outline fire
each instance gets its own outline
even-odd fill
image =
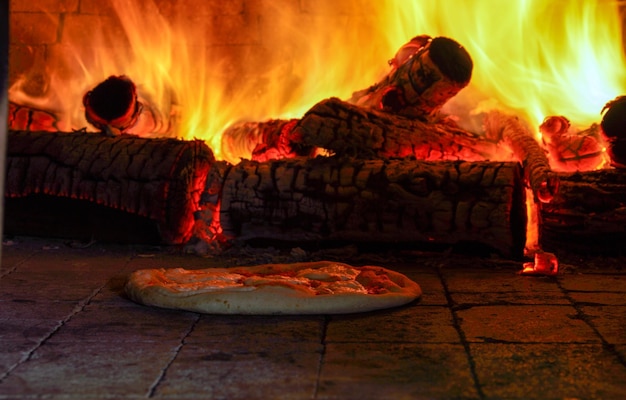
[[[253,49],[239,60],[230,60],[228,53],[216,45],[220,24],[203,21],[202,10],[180,10],[166,18],[153,1],[111,0],[123,28],[123,34],[112,32],[94,36],[92,50],[75,46],[75,60],[64,60],[75,66],[71,75],[64,77],[56,71],[50,71],[51,94],[45,99],[28,98],[20,89],[19,81],[10,92],[12,100],[27,100],[46,109],[64,110],[66,127],[76,129],[87,126],[80,103],[83,94],[108,76],[124,74],[136,82],[145,101],[155,106],[163,127],[175,125],[176,130],[158,130],[153,134],[204,139],[219,158],[234,162],[247,154],[226,154],[221,147],[220,135],[228,125],[238,120],[258,120],[299,117],[318,101],[331,96],[348,98],[354,91],[365,88],[377,81],[390,68],[385,62],[410,38],[419,34],[451,37],[465,46],[473,58],[475,66],[471,84],[449,103],[445,111],[472,115],[491,108],[511,110],[537,128],[547,115],[564,115],[576,125],[584,127],[599,120],[600,111],[606,102],[626,92],[626,62],[621,41],[621,23],[616,0],[561,1],[533,0],[506,2],[495,0],[465,1],[384,1],[361,0],[359,9],[366,10],[358,17],[344,15],[338,2],[307,2],[305,6],[265,3],[264,15],[274,17],[270,20],[249,20],[249,30],[262,35],[265,43],[274,44],[262,54]],[[297,7],[318,7],[313,10],[302,10]]]

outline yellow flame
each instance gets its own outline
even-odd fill
[[[239,155],[221,154],[220,136],[225,127],[239,119],[260,120],[275,118],[298,117],[319,100],[332,96],[348,98],[352,92],[370,86],[389,70],[386,62],[406,41],[419,34],[451,37],[466,47],[474,59],[473,82],[453,100],[449,110],[455,107],[479,111],[487,107],[499,107],[515,111],[536,127],[547,115],[562,115],[583,126],[599,120],[601,109],[606,102],[626,92],[626,65],[621,38],[621,24],[617,0],[577,1],[551,0],[466,0],[415,1],[395,0],[355,0],[351,2],[264,2],[263,21],[252,17],[247,23],[252,42],[259,41],[259,46],[250,46],[246,54],[241,43],[233,43],[240,57],[229,60],[228,51],[216,44],[217,26],[198,10],[180,13],[180,18],[164,17],[153,1],[112,0],[126,37],[112,34],[93,38],[93,54],[87,56],[81,48],[76,56],[83,75],[52,79],[52,84],[65,102],[61,107],[72,112],[72,128],[86,127],[79,105],[82,94],[110,75],[126,74],[138,84],[142,96],[157,106],[164,119],[176,114],[177,128],[173,135],[187,139],[202,138],[213,149],[217,157],[237,162]]]

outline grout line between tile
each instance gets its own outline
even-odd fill
[[[185,339],[192,333],[200,319],[200,314],[196,314],[196,317],[190,325],[189,329],[185,332],[178,345],[175,349],[172,356],[161,371],[153,383],[148,390],[145,398],[152,398],[155,394],[158,387],[164,379],[169,368],[174,362],[180,353],[185,343]]]
[[[24,363],[30,360],[36,351],[53,336],[73,317],[82,311],[90,302],[105,286],[106,284],[93,290],[92,293],[78,303],[66,317],[62,319],[45,335],[19,360],[14,364],[7,368],[7,369],[0,377],[0,384],[17,368]]]
[[[324,316],[323,324],[321,333],[320,342],[322,346],[320,354],[320,358],[317,372],[316,377],[314,391],[313,395],[313,399],[317,399],[319,390],[321,374],[325,359],[327,345],[326,347],[326,343],[327,330],[330,319],[330,316]]]
[[[560,280],[557,284],[564,294],[568,301],[570,301],[572,307],[577,311],[578,317],[586,324],[590,327],[595,334],[600,340],[603,347],[604,348],[615,356],[620,362],[620,363],[626,367],[626,358],[620,352],[616,350],[615,345],[608,342],[592,322],[590,318],[583,311],[581,307],[581,303],[577,302],[570,294],[571,291],[562,287]]]
[[[459,319],[453,306],[453,301],[448,286],[447,282],[442,273],[441,268],[437,269],[439,278],[443,287],[448,304],[448,308],[452,315],[453,325],[459,336],[462,345],[465,351],[469,366],[471,375],[474,381],[475,388],[480,399],[485,399],[485,394],[483,393],[481,385],[477,375],[474,361],[471,355],[469,343],[460,325]]]

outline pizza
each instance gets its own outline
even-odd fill
[[[419,285],[402,274],[379,266],[368,266],[356,267],[343,263],[326,261],[283,264],[267,264],[255,266],[191,270],[182,268],[141,269],[131,273],[125,287],[125,292],[131,300],[144,305],[212,314],[274,315],[279,314],[336,314],[362,312],[400,306],[418,299],[422,293]]]

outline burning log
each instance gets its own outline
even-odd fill
[[[404,157],[411,156],[421,160],[454,160],[481,161],[493,158],[497,151],[497,144],[480,135],[463,130],[450,121],[442,121],[435,123],[428,123],[361,107],[333,98],[316,103],[300,120],[271,120],[264,122],[244,122],[233,125],[226,130],[222,138],[222,145],[226,153],[243,154],[252,154],[252,161],[262,161],[312,155],[317,147],[337,155],[366,159],[392,157]]]
[[[626,175],[620,169],[604,169],[595,171],[570,173],[559,173],[560,187],[552,202],[540,204],[541,226],[541,243],[548,248],[564,248],[571,249],[575,248],[582,251],[622,251],[626,233]]]
[[[502,162],[430,162],[407,159],[385,160],[349,160],[333,157],[287,159],[263,163],[245,160],[231,168],[224,180],[219,217],[224,235],[241,239],[265,239],[293,241],[347,241],[387,243],[422,243],[454,245],[466,243],[477,243],[507,256],[521,257],[525,242],[526,212],[519,164]]]
[[[592,124],[588,129],[574,134],[570,132],[571,125],[568,119],[562,116],[551,116],[546,118],[539,128],[542,135],[542,140],[550,158],[551,165],[557,170],[566,172],[594,170],[602,166],[606,163],[606,156],[600,136],[600,130],[598,124]]]
[[[83,98],[83,104],[85,108],[85,116],[88,122],[101,131],[109,135],[114,136],[121,134],[131,127],[136,123],[142,108],[142,104],[138,101],[136,87],[134,83],[126,76],[112,76],[100,83],[93,89],[85,94]]]
[[[9,102],[8,119],[8,129],[13,130],[23,130],[40,131],[55,132],[59,131],[59,117],[54,112],[46,111],[18,104],[13,102]]]
[[[197,209],[198,199],[203,188],[208,171],[214,161],[213,154],[202,141],[183,141],[172,139],[145,139],[130,135],[112,137],[82,132],[60,132],[56,133],[11,131],[8,137],[7,168],[5,196],[13,198],[42,195],[81,200],[145,217],[156,222],[163,242],[171,244],[184,242],[190,238],[194,220],[193,214]]]
[[[437,113],[445,103],[467,85],[471,78],[473,63],[469,54],[460,44],[450,38],[438,37],[433,39],[425,35],[414,38],[400,49],[390,62],[392,69],[384,79],[367,89],[356,92],[349,101],[360,106],[379,110],[411,118],[418,118],[424,120],[433,120]]]
[[[162,116],[158,108],[145,99],[141,98],[133,81],[125,75],[111,76],[83,95],[83,104],[85,108],[85,117],[88,122],[100,131],[110,136],[116,136],[122,134],[132,134],[144,136],[151,136],[157,134],[163,134],[171,132],[176,122],[177,116],[174,104],[170,104],[170,116]]]
[[[551,170],[547,156],[537,141],[532,135],[529,129],[516,117],[493,111],[487,114],[485,118],[485,129],[487,136],[492,138],[509,146],[516,157],[523,164],[525,172],[526,179],[534,193],[541,202],[550,202],[558,190],[559,186],[559,181],[557,175]]]
[[[601,126],[606,140],[608,144],[607,150],[610,157],[612,166],[619,168],[626,168],[626,96],[618,96],[617,98],[607,103],[601,111],[604,114],[601,122]]]
[[[262,122],[242,122],[234,124],[229,127],[223,132],[222,139],[222,149],[227,154],[251,154],[252,159],[256,161],[266,161],[274,159],[291,158],[298,156],[312,156],[314,148],[301,144],[301,138],[294,132],[294,128],[298,122],[297,118],[288,120],[270,120]]]
[[[412,156],[421,160],[452,160],[481,161],[491,158],[496,152],[496,143],[487,140],[479,135],[463,130],[451,122],[427,123],[360,107],[335,98],[331,98],[320,102],[311,108],[294,128],[296,135],[304,145],[323,148],[335,154],[367,159],[373,158],[400,157]]]

